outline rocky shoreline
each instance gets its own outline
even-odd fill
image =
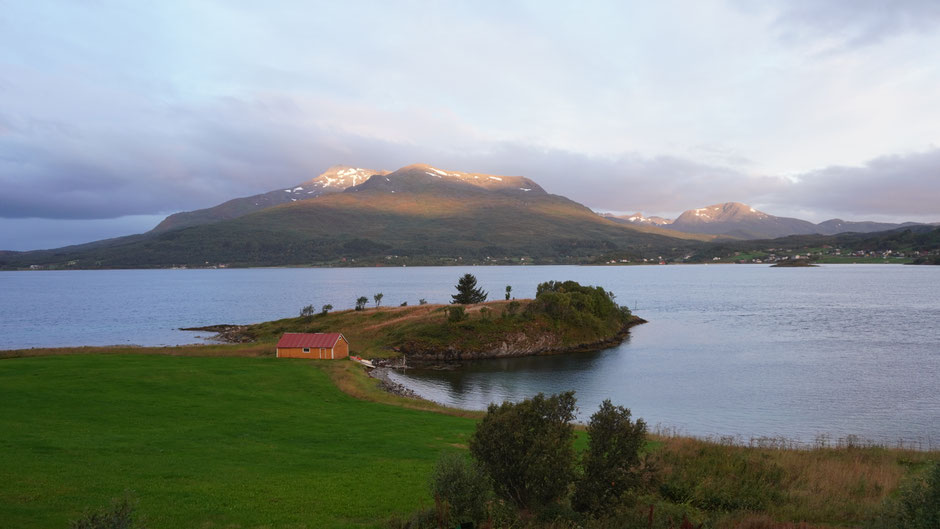
[[[625,341],[632,327],[648,322],[641,318],[633,316],[616,335],[606,339],[593,342],[567,346],[560,345],[560,336],[549,333],[534,337],[522,332],[510,334],[505,339],[479,350],[466,350],[451,346],[443,349],[436,347],[432,348],[413,342],[404,344],[396,350],[409,363],[426,367],[436,365],[451,365],[461,361],[529,356],[543,356],[572,353],[593,352],[616,346]]]
[[[386,367],[377,367],[368,371],[368,376],[379,381],[380,388],[391,394],[403,397],[424,400],[421,396],[405,386],[394,382],[390,379],[389,374],[392,368]]]
[[[246,331],[249,326],[245,325],[221,324],[198,327],[178,328],[182,331],[200,331],[216,333],[207,340],[225,343],[249,343],[254,341],[254,337],[247,334]]]

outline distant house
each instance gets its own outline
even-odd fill
[[[345,358],[349,356],[349,343],[341,333],[285,333],[277,343],[276,356],[282,358],[335,359]]]

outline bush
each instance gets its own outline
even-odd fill
[[[315,310],[312,304],[304,307],[302,309],[299,316],[304,317],[313,316]]]
[[[329,311],[333,309],[334,308],[331,304],[327,304],[322,306],[321,311],[321,315],[327,315]]]
[[[705,445],[685,452],[657,451],[655,455],[659,466],[667,470],[660,485],[660,493],[665,499],[677,503],[691,505],[699,509],[711,511],[728,511],[743,510],[760,511],[779,501],[781,497],[781,486],[784,475],[783,468],[761,452],[742,449],[729,450],[727,446]]]
[[[538,285],[535,301],[526,308],[531,315],[542,313],[557,323],[563,323],[592,330],[596,332],[625,324],[630,318],[630,310],[619,306],[614,301],[614,295],[600,287],[583,286],[574,281],[549,281]]]
[[[114,500],[113,499],[109,507],[100,509],[95,511],[89,511],[85,513],[78,519],[71,521],[69,525],[70,529],[143,529],[143,525],[136,523],[134,517],[135,503],[127,496],[118,499]]]
[[[587,428],[588,440],[588,447],[582,456],[583,476],[577,483],[572,503],[575,510],[582,512],[600,513],[615,505],[624,493],[636,487],[640,481],[638,469],[640,461],[639,452],[645,443],[646,425],[642,418],[633,423],[630,410],[621,406],[614,406],[609,399],[603,402],[597,412],[592,415]]]
[[[872,529],[935,529],[940,527],[940,462],[935,462],[921,475],[909,480],[900,488],[896,497],[886,500],[881,514],[867,526]]]
[[[367,303],[368,303],[368,298],[364,296],[362,296],[356,299],[355,310],[358,311],[362,311]]]
[[[448,322],[460,322],[466,319],[466,314],[464,306],[455,306],[444,309],[448,316]]]
[[[453,453],[444,453],[439,458],[430,479],[430,490],[436,501],[447,504],[445,509],[451,521],[459,523],[466,522],[478,522],[486,519],[486,509],[488,500],[491,493],[491,488],[485,474],[478,465],[461,454]],[[442,515],[442,519],[448,518]]]
[[[574,474],[573,428],[570,421],[574,418],[575,400],[573,391],[546,397],[542,393],[518,403],[505,402],[499,406],[491,404],[470,440],[470,453],[481,465],[491,479],[495,493],[520,508],[529,509],[547,505],[565,497]]]

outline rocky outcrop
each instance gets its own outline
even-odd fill
[[[647,321],[635,316],[614,335],[597,341],[571,344],[566,344],[563,336],[557,333],[545,332],[534,334],[519,332],[507,333],[488,343],[473,347],[465,347],[450,345],[445,347],[414,341],[405,342],[397,350],[404,355],[408,364],[443,363],[451,363],[470,360],[529,356],[598,351],[618,345],[625,340],[631,327]]]

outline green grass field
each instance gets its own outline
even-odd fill
[[[0,360],[0,526],[22,528],[64,528],[86,508],[103,506],[128,490],[139,500],[138,510],[150,528],[376,527],[394,513],[406,514],[431,503],[425,481],[440,452],[465,444],[474,427],[471,419],[424,412],[355,399],[338,390],[322,365],[302,360],[258,358],[121,355],[72,355]]]
[[[1,359],[0,369],[0,528],[64,528],[85,509],[103,507],[129,490],[148,528],[252,528],[383,527],[392,515],[405,516],[432,504],[426,482],[441,451],[464,449],[479,413],[453,410],[384,393],[350,361],[320,362],[252,356],[193,356],[200,354],[256,354],[255,345],[140,349],[137,354],[92,354],[95,349],[34,351],[53,355]],[[907,477],[938,457],[938,453],[896,449],[851,447],[804,450],[737,447],[678,437],[654,437],[647,446],[663,485],[648,491],[638,510],[654,503],[661,509],[678,509],[716,529],[770,527],[768,520],[812,523],[807,527],[855,527],[879,509],[882,501]],[[583,430],[574,443],[578,452],[587,446]]]

